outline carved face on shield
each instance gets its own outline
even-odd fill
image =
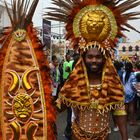
[[[18,94],[15,98],[13,102],[13,111],[17,119],[21,121],[22,122],[27,122],[30,118],[32,114],[33,108],[32,110],[33,106],[33,105],[31,97],[27,94]]]

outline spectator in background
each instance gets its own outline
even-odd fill
[[[58,86],[58,93],[62,87],[64,83],[63,78],[63,66],[64,60],[63,58],[59,64],[59,68],[60,76],[60,82]]]
[[[77,54],[76,51],[73,55],[73,59],[74,61],[72,66],[72,70],[74,68],[80,56],[78,52]]]
[[[128,119],[130,116],[130,125],[134,125],[136,124],[135,117],[135,110],[134,112],[135,106],[135,100],[136,92],[134,86],[135,85],[137,81],[133,71],[133,67],[131,62],[126,62],[125,65],[125,70],[122,76],[122,82],[124,86],[125,94],[125,99],[126,109],[128,113]]]
[[[75,61],[71,60],[71,56],[70,53],[67,53],[65,56],[65,60],[62,60],[60,64],[59,64],[60,78],[59,91],[61,88],[64,84],[64,83],[67,79],[73,68],[73,62]]]
[[[136,104],[137,102],[136,106],[137,104],[136,109],[138,112],[140,111],[140,62],[137,62],[135,66],[136,68],[134,73],[136,77],[137,81],[136,85],[135,83],[136,94],[137,92],[136,97]],[[140,119],[140,114],[139,112],[137,118],[139,121]]]
[[[117,60],[115,60],[114,63],[114,65],[119,76],[122,81],[123,69],[123,63],[121,61]],[[112,117],[114,124],[113,132],[114,131],[119,131],[119,129],[115,120],[115,117],[112,113]]]
[[[63,64],[63,81],[65,82],[67,79],[72,70],[73,62],[75,61],[71,60],[71,56],[68,52],[65,57],[66,59]]]
[[[71,60],[71,56],[68,52],[66,55],[66,61],[64,61],[63,66],[63,81],[65,82],[67,79],[69,75],[72,71],[79,58],[79,54],[78,53],[74,53],[72,57],[74,58]],[[72,132],[71,128],[72,122],[71,123],[72,115],[72,111],[71,107],[67,107],[67,125],[64,133],[66,138],[69,140],[71,139],[71,132]]]
[[[52,82],[52,95],[54,98],[55,101],[57,98],[57,94],[58,86],[60,82],[60,75],[59,66],[58,59],[54,54],[52,57],[52,62],[48,65],[50,66],[50,70]]]
[[[135,75],[139,74],[140,72],[140,61],[136,63],[135,68],[136,68],[135,71]]]
[[[122,79],[123,69],[123,63],[121,61],[115,60],[114,63],[114,65],[120,78],[121,79]]]
[[[72,72],[74,60],[71,60],[71,56],[70,53],[67,53],[65,57],[65,61],[63,62],[62,69],[62,74],[61,72],[63,79],[64,80],[60,82],[61,86],[62,87],[69,76],[70,73]],[[72,112],[71,107],[67,107],[67,123],[66,128],[64,133],[66,138],[69,140],[71,139],[71,120]]]
[[[136,65],[137,71],[136,69],[135,76],[136,74],[137,84],[135,85],[137,96],[137,101],[138,103],[137,102],[138,108],[137,106],[138,110],[137,108],[138,112],[138,117],[137,115],[138,118],[136,119],[140,120],[140,63],[139,61]],[[138,138],[140,138],[140,127],[138,127],[134,133],[134,136]]]

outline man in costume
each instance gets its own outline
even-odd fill
[[[109,125],[109,115],[110,111],[114,111],[115,118],[121,134],[123,140],[128,140],[126,124],[126,113],[124,105],[124,91],[119,77],[117,73],[111,60],[112,51],[115,46],[114,42],[114,38],[122,36],[122,30],[128,30],[125,26],[134,30],[138,32],[136,29],[127,23],[127,20],[131,19],[135,19],[139,12],[134,12],[126,13],[126,11],[140,4],[139,0],[127,0],[120,2],[121,0],[57,0],[52,0],[55,5],[60,6],[57,8],[52,8],[52,11],[48,13],[48,18],[55,20],[61,21],[66,23],[66,38],[71,41],[71,45],[74,49],[79,51],[80,57],[72,72],[59,93],[59,97],[57,101],[58,108],[59,106],[60,108],[62,103],[73,108],[75,118],[72,125],[72,140],[106,140],[108,135]]]
[[[32,18],[39,0],[33,0],[32,2],[29,0],[11,0],[12,4],[12,12],[8,8],[6,1],[5,2],[5,6],[7,10],[9,17],[11,21],[11,27],[3,29],[2,36],[0,36],[0,43],[2,44],[2,48],[0,51],[0,101],[1,110],[0,115],[2,136],[0,132],[0,140],[6,140],[10,139],[17,140],[36,140],[34,139],[43,140],[55,140],[56,138],[53,129],[55,118],[54,109],[52,105],[51,94],[51,83],[49,70],[49,66],[46,60],[45,56],[43,52],[43,46],[40,41],[37,37],[37,33],[32,24]]]

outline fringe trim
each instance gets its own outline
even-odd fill
[[[115,102],[109,103],[106,105],[105,106],[103,109],[97,109],[97,111],[101,114],[103,114],[112,110],[115,110],[123,107],[124,106],[124,102],[120,101],[122,102]]]
[[[59,100],[61,100],[61,103],[65,104],[68,108],[69,107],[77,108],[82,111],[85,111],[87,109],[88,110],[94,107],[91,106],[91,103],[82,103],[74,101],[73,101],[62,96],[59,96]],[[124,106],[124,102],[123,101],[119,101],[117,102],[113,102],[105,104],[103,108],[101,109],[98,108],[98,107],[94,109],[97,109],[98,113],[102,114],[112,111],[110,110],[115,110],[123,107]],[[99,103],[98,105],[100,105]]]
[[[91,133],[90,132],[86,132],[78,127],[76,123],[74,122],[72,125],[72,129],[75,136],[76,138],[77,136],[78,140],[82,139],[83,140],[97,140],[103,138],[101,139],[105,139],[107,137],[109,129],[108,126],[104,128],[104,129],[99,132],[95,132]]]
[[[108,55],[109,57],[109,51],[110,53],[111,49],[112,48],[106,47],[106,44],[102,44],[98,42],[94,41],[88,43],[84,46],[79,46],[80,49],[84,52],[93,48],[97,48],[104,56],[107,60]],[[107,42],[109,41],[107,40],[106,40]]]

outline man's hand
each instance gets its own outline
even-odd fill
[[[65,71],[68,72],[70,72],[70,68],[71,67],[67,66]]]

